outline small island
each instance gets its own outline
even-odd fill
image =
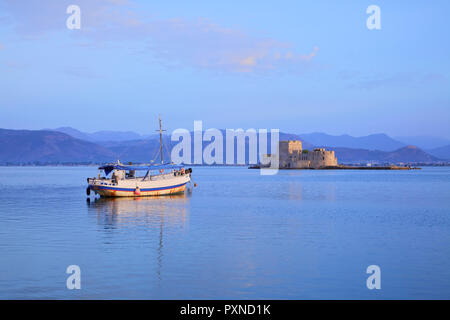
[[[376,166],[355,166],[338,164],[338,160],[334,151],[328,150],[324,148],[316,148],[312,151],[302,149],[302,141],[298,140],[279,141],[279,169],[343,169],[376,170],[402,170],[421,169],[417,167],[392,165]],[[265,154],[263,157],[263,161],[264,165],[261,164],[248,167],[252,169],[268,168],[276,155],[270,154]]]

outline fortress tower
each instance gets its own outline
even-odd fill
[[[338,162],[334,151],[329,151],[322,148],[317,148],[312,151],[304,150],[302,148],[302,142],[298,140],[291,140],[287,141],[279,141],[279,169],[298,169],[305,168],[315,169],[338,166]]]

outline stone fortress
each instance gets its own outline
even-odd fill
[[[291,140],[287,141],[279,141],[279,169],[314,169],[338,167],[338,162],[334,151],[328,151],[323,148],[317,148],[312,151],[304,150],[302,148],[302,142],[298,140]],[[265,163],[270,162],[272,155],[268,154],[269,155],[264,155]]]
[[[334,151],[325,150],[324,148],[315,148],[313,151],[303,150],[301,141],[297,140],[291,140],[287,141],[279,141],[279,169],[326,169],[377,170],[403,170],[420,169],[420,167],[402,166],[391,165],[383,166],[361,166],[339,165]],[[276,155],[270,154],[265,154],[263,157],[263,164],[256,166],[252,166],[249,168],[266,168],[270,166],[272,161],[276,162]]]

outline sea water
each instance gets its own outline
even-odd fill
[[[426,167],[421,170],[402,171],[354,170],[287,170],[272,176],[262,176],[258,171],[240,167],[193,167],[193,179],[199,186],[181,196],[127,199],[86,199],[86,178],[98,175],[95,167],[0,167],[0,298],[7,299],[331,299],[450,299],[450,167]],[[366,269],[372,265],[379,266],[381,288],[368,290]],[[72,265],[80,266],[80,290],[67,288],[67,268]]]

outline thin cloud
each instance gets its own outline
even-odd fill
[[[80,6],[82,18],[81,29],[70,33],[76,45],[88,48],[106,44],[127,43],[144,44],[140,52],[146,54],[159,63],[169,67],[187,67],[210,70],[218,72],[243,73],[303,72],[308,69],[319,51],[318,47],[312,45],[308,53],[297,53],[292,44],[265,37],[250,34],[238,29],[221,26],[208,19],[203,18],[191,20],[179,18],[169,19],[161,19],[140,16],[133,2],[122,0],[80,0],[75,3]],[[27,10],[23,10],[24,4],[13,0],[7,0],[6,10],[13,18],[17,32],[25,37],[40,37],[52,32],[69,32],[65,26],[65,8],[74,1],[32,0],[27,1]]]
[[[349,87],[370,90],[376,89],[384,87],[403,87],[424,84],[441,84],[447,82],[447,78],[443,75],[438,73],[427,73],[427,74],[412,72],[401,72],[390,75],[376,75],[368,77],[363,78],[358,81]]]
[[[206,19],[200,19],[196,21],[178,20],[154,21],[141,25],[141,29],[148,34],[148,52],[153,54],[155,58],[164,63],[175,64],[219,71],[244,73],[259,72],[285,71],[290,67],[292,72],[310,62],[317,53],[319,49],[315,46],[309,54],[297,54],[289,43],[284,43],[268,38],[255,37],[236,29],[224,28]]]

